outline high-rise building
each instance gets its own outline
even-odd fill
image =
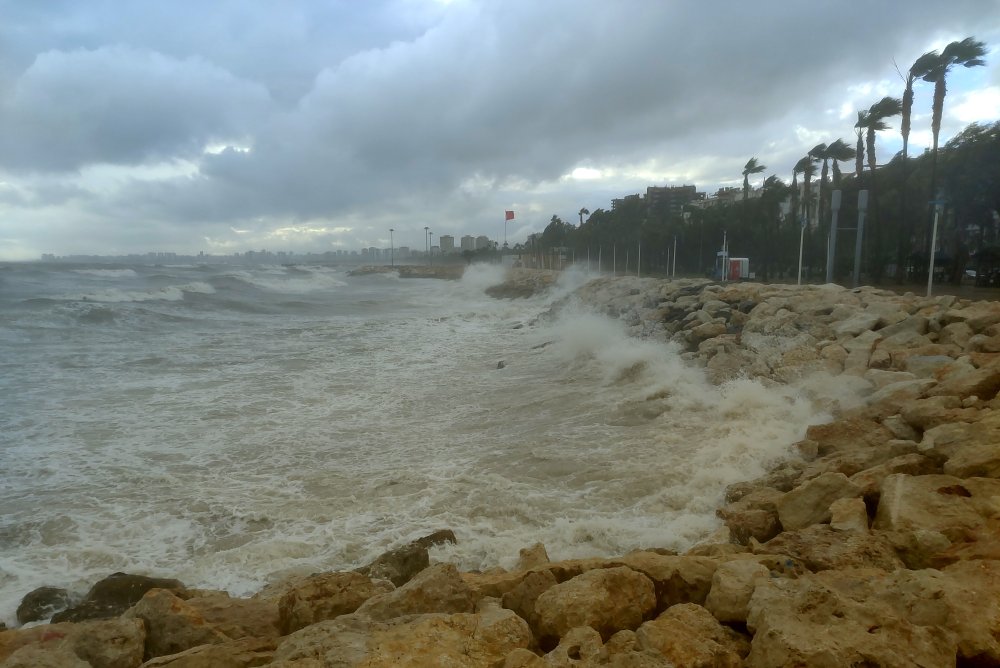
[[[476,248],[476,243],[475,238],[469,235],[464,235],[461,239],[461,251],[474,251]]]
[[[484,235],[482,235],[475,238],[475,249],[477,250],[488,247],[490,245],[490,241],[488,237]]]
[[[442,253],[451,253],[455,252],[454,237],[450,235],[440,235],[439,238],[439,242],[440,248]]]

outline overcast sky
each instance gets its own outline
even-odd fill
[[[694,184],[704,192],[742,183],[741,168],[752,155],[787,182],[793,164],[815,144],[841,138],[852,143],[856,113],[886,94],[901,96],[903,84],[893,64],[905,71],[922,52],[971,35],[988,43],[987,66],[956,71],[950,78],[941,143],[970,122],[1000,119],[1000,2],[993,0],[826,2],[634,0],[213,0],[0,0],[0,260],[37,259],[41,254],[118,253],[157,251],[227,253],[252,249],[315,251],[388,245],[392,227],[396,246],[424,247],[424,225],[439,234],[485,234],[503,240],[505,208],[517,211],[506,232],[512,243],[544,228],[553,213],[576,223],[579,208],[610,208],[610,199],[655,185]],[[912,154],[930,144],[931,85],[916,89]],[[879,138],[881,162],[901,148],[898,123]]]

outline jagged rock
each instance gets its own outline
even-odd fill
[[[997,514],[995,497],[1000,496],[1000,480],[981,478],[961,479],[945,475],[910,476],[903,474],[891,474],[884,479],[878,508],[872,528],[888,531],[903,531],[926,530],[939,532],[952,541],[962,541],[970,534],[981,530],[986,519]]]
[[[813,462],[806,466],[799,479],[800,484],[826,473],[841,473],[849,477],[899,456],[916,452],[918,447],[916,442],[891,439],[886,442],[874,445],[870,447],[836,452]]]
[[[976,369],[970,365],[964,373],[954,373],[940,382],[927,392],[928,396],[948,395],[963,398],[971,396],[975,396],[983,400],[989,400],[996,396],[1000,386],[1000,365],[993,365]]]
[[[777,503],[784,493],[763,486],[743,496],[737,501],[717,510],[716,513],[729,529],[733,540],[741,545],[745,545],[752,538],[763,543],[771,539],[781,531],[781,525],[778,518]]]
[[[855,337],[864,332],[872,329],[877,326],[880,317],[877,313],[863,312],[857,312],[848,318],[834,325],[833,329],[839,338],[844,336]]]
[[[375,620],[386,620],[407,615],[429,613],[447,613],[470,612],[474,609],[475,601],[473,594],[454,565],[450,564],[435,564],[420,573],[400,588],[368,598],[356,611],[357,616],[365,616]]]
[[[142,664],[141,668],[252,668],[260,666],[270,665],[274,655],[275,643],[274,639],[243,638],[218,644],[202,645],[175,654],[154,658]]]
[[[959,346],[965,348],[975,332],[966,322],[954,322],[943,327],[939,334],[939,342],[946,344],[951,343]]]
[[[541,643],[547,638],[561,638],[571,629],[580,626],[589,626],[600,632],[603,638],[608,638],[621,629],[635,629],[656,607],[656,595],[653,582],[643,574],[626,567],[616,567],[589,571],[570,580],[552,587],[540,595],[534,604],[538,619],[537,634]]]
[[[24,596],[16,611],[16,618],[19,624],[25,624],[30,622],[48,619],[54,614],[67,608],[71,603],[68,591],[61,588],[44,586],[33,590]]]
[[[703,604],[710,590],[713,576],[718,564],[715,560],[706,557],[661,555],[650,552],[634,552],[616,560],[610,560],[612,564],[626,566],[646,576],[653,582],[656,596],[656,610],[661,612],[671,606],[680,603],[689,603]]]
[[[382,579],[391,581],[394,586],[399,587],[429,566],[429,557],[427,548],[423,545],[413,542],[383,553],[370,564],[356,570],[360,573],[374,579]]]
[[[905,371],[912,374],[918,378],[934,378],[945,369],[956,362],[952,357],[944,355],[913,355],[905,359]]]
[[[943,322],[949,323],[962,322],[969,326],[972,331],[979,333],[991,325],[1000,322],[1000,303],[985,301],[977,301],[963,308],[949,310],[944,313]]]
[[[754,589],[759,581],[770,577],[770,571],[766,566],[751,560],[737,559],[720,564],[713,577],[712,587],[705,602],[705,607],[719,622],[745,622],[748,604]]]
[[[429,614],[401,618],[388,622],[380,622],[355,614],[345,615],[304,628],[286,637],[275,651],[275,663],[285,662],[291,668],[298,665],[294,661],[320,660],[319,666],[365,666],[369,668],[423,668],[427,666],[444,666],[463,668],[498,665],[514,650],[528,647],[532,635],[526,623],[512,612],[499,608],[494,601],[483,603],[475,613]]]
[[[547,571],[531,572],[515,587],[511,591],[504,594],[502,600],[502,606],[513,611],[524,620],[533,628],[537,626],[538,620],[535,608],[536,601],[540,595],[558,583],[554,575]]]
[[[869,520],[865,501],[860,498],[851,498],[847,499],[840,499],[832,503],[830,507],[831,513],[830,527],[837,531],[865,532],[869,531]]]
[[[873,420],[857,419],[843,419],[824,424],[811,426],[807,429],[806,438],[817,442],[819,455],[824,456],[837,451],[847,450],[865,447],[883,443],[893,438],[891,432],[878,422]]]
[[[843,473],[831,473],[823,474],[802,484],[784,495],[777,503],[778,516],[785,531],[798,529],[822,522],[830,522],[830,506],[836,499],[861,497],[861,488],[853,484]]]
[[[68,649],[61,647],[51,647],[45,648],[37,646],[27,646],[16,651],[0,664],[4,668],[92,668],[91,664],[74,654]]]
[[[961,399],[954,396],[936,396],[928,398],[914,400],[905,404],[901,408],[901,415],[910,425],[919,430],[926,430],[945,423],[974,421],[979,410],[972,408],[963,408]]]
[[[735,632],[719,623],[706,608],[693,604],[679,604],[668,609],[655,619],[642,624],[636,632],[636,637],[640,647],[657,651],[670,661],[671,665],[698,668],[739,668],[742,664],[742,656],[747,655],[747,642]]]
[[[526,570],[549,563],[549,558],[543,543],[536,543],[528,548],[522,548],[519,552],[519,558],[515,570]]]
[[[357,572],[334,572],[314,575],[298,583],[284,594],[278,602],[279,625],[283,635],[323,620],[332,619],[340,615],[352,613],[362,604],[373,596],[391,591],[395,588],[387,580],[374,580]]]
[[[134,605],[151,589],[160,588],[182,593],[186,587],[178,580],[121,573],[115,573],[94,584],[81,603],[52,616],[52,622],[72,622],[113,617],[120,615]]]
[[[136,668],[142,661],[146,633],[141,620],[113,619],[86,621],[78,623],[59,623],[23,629],[15,629],[0,632],[0,665],[44,666],[46,661],[55,666],[72,666],[73,662],[53,663],[45,655],[54,651],[62,657],[68,652],[85,662],[86,666],[93,668]],[[26,657],[37,657],[39,664],[30,663]],[[20,653],[21,658],[13,660],[14,653]]]
[[[754,546],[754,554],[786,555],[801,562],[811,571],[864,567],[869,567],[890,570],[904,566],[890,542],[880,535],[867,532],[841,532],[827,525],[814,525],[799,531],[786,531],[765,544]]]
[[[883,600],[879,593],[896,584],[886,572],[875,569],[849,569],[841,571],[828,571],[794,580],[773,580],[760,583],[751,599],[747,625],[754,634],[751,651],[744,664],[750,668],[789,668],[803,666],[826,668],[867,665],[888,666],[954,666],[957,643],[953,632],[932,620],[918,619]]]
[[[447,543],[456,544],[457,540],[453,530],[449,529],[442,529],[433,532],[412,542],[421,547],[429,549],[434,546],[446,544]]]
[[[198,610],[177,596],[171,591],[163,589],[153,589],[148,592],[136,605],[125,613],[122,618],[140,620],[146,627],[145,659],[178,653],[200,645],[222,643],[232,639],[207,622]]]

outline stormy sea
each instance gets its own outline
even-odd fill
[[[499,267],[471,267],[462,280],[400,279],[394,273],[354,276],[337,266],[91,265],[29,263],[0,265],[0,621],[11,623],[22,595],[43,584],[81,590],[115,570],[177,578],[186,584],[246,595],[285,573],[353,568],[394,547],[438,529],[453,529],[459,542],[433,548],[432,559],[451,561],[466,569],[513,565],[519,549],[541,541],[553,558],[622,554],[638,547],[687,548],[720,526],[714,515],[728,484],[756,476],[788,454],[790,444],[822,417],[820,409],[791,390],[742,380],[714,387],[667,343],[628,338],[621,323],[565,298],[589,276],[568,271],[552,293],[516,300],[492,300],[483,289],[502,280]]]

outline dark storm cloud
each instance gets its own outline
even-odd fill
[[[652,161],[662,171],[703,157],[699,188],[739,179],[741,163],[756,154],[781,174],[814,143],[811,131],[828,140],[851,137],[853,121],[836,116],[854,85],[895,77],[891,62],[909,63],[932,43],[983,32],[983,26],[1000,26],[1000,5],[990,0],[939,2],[869,3],[862,9],[838,3],[670,3],[642,0],[463,1],[251,3],[3,2],[0,123],[12,130],[0,138],[0,168],[15,179],[21,169],[63,172],[96,163],[126,166],[178,162],[194,166],[171,178],[122,178],[88,210],[107,217],[136,216],[181,228],[219,229],[236,220],[368,220],[379,227],[420,214],[467,225],[528,192],[544,206],[579,202],[585,184],[545,187],[580,165],[627,171]],[[590,188],[602,194],[631,186],[604,181]],[[203,154],[213,144],[232,148]]]

